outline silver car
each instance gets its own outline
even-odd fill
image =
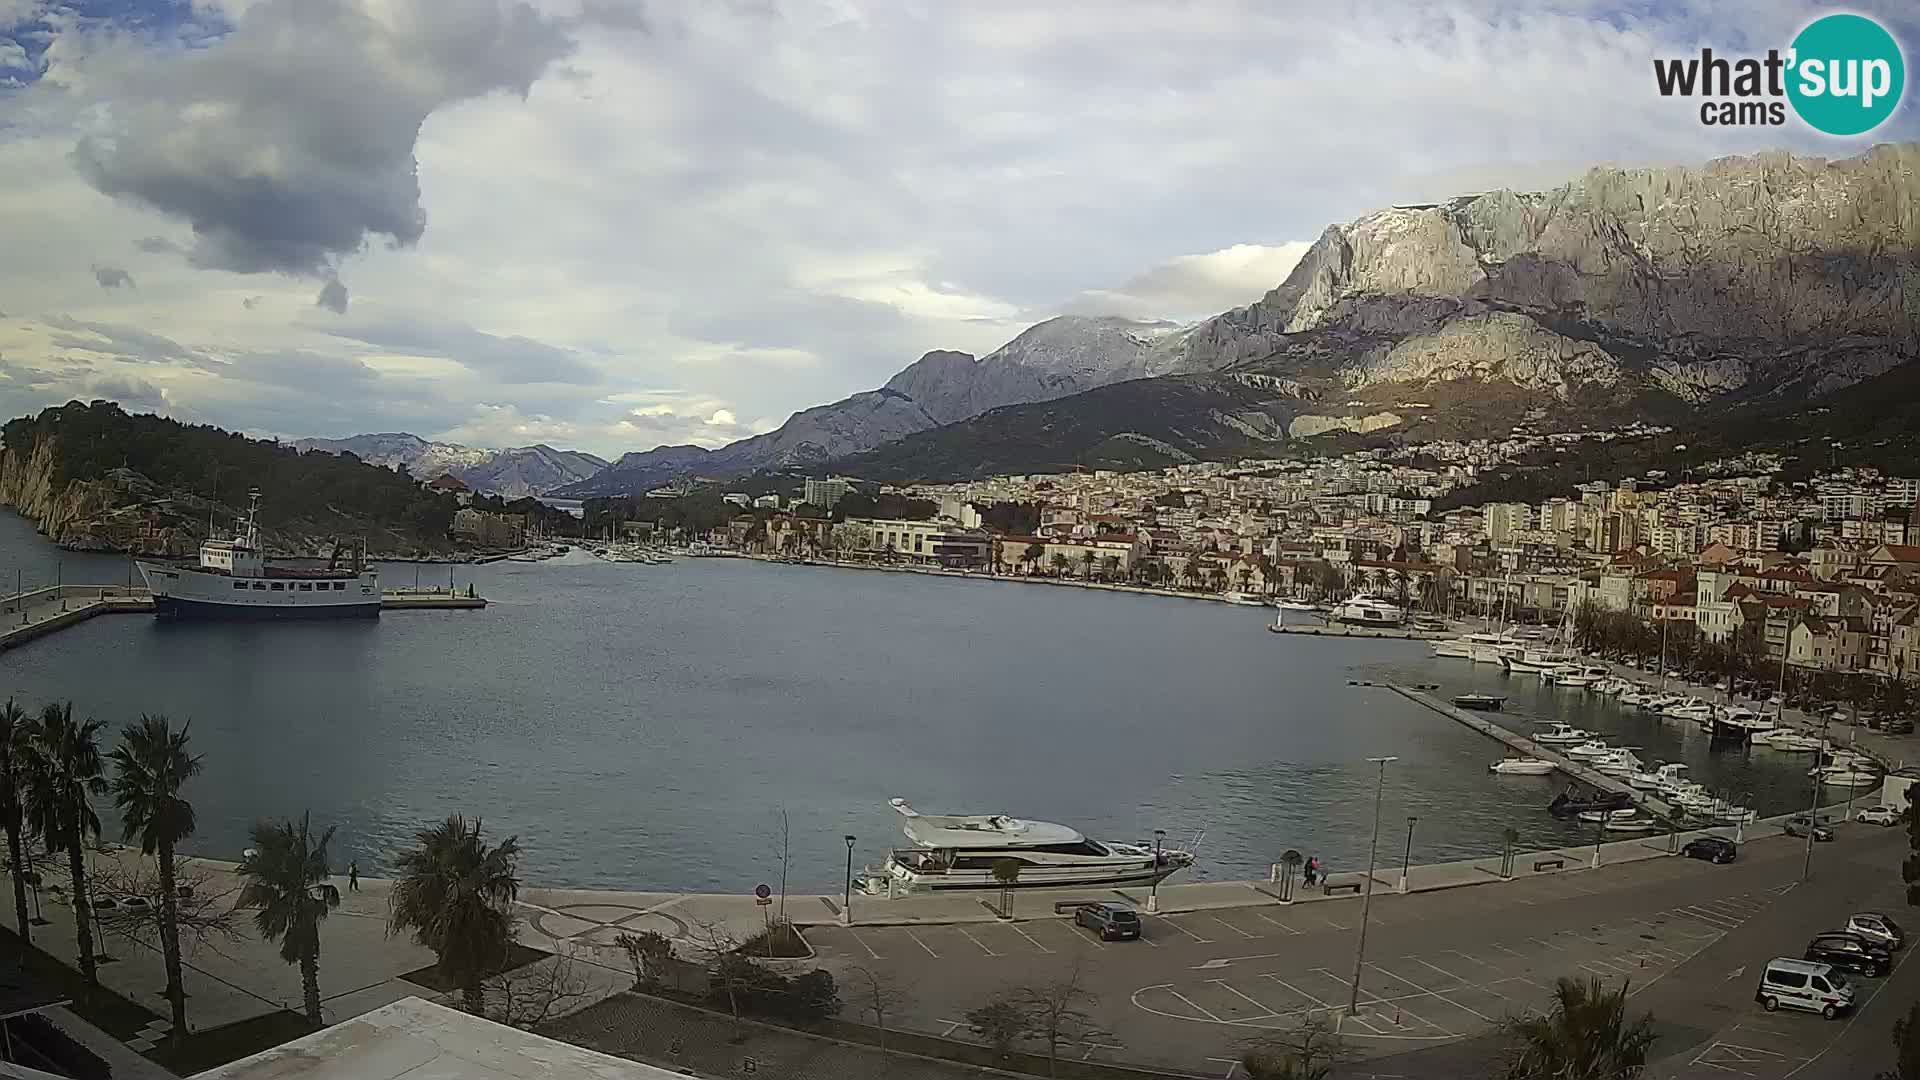
[[[1890,917],[1883,914],[1867,912],[1854,914],[1849,918],[1845,930],[1894,951],[1904,944],[1904,932]]]

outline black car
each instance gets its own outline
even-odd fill
[[[1784,831],[1789,837],[1806,838],[1810,832],[1815,841],[1824,842],[1834,840],[1834,833],[1830,827],[1811,821],[1805,814],[1792,817],[1784,827]]]
[[[1142,931],[1141,920],[1133,909],[1124,905],[1109,903],[1095,903],[1080,907],[1075,911],[1074,920],[1077,925],[1086,927],[1096,932],[1103,940],[1139,939]]]
[[[1885,946],[1849,932],[1833,931],[1820,934],[1810,941],[1805,952],[1805,959],[1870,976],[1883,976],[1891,970],[1893,956]]]
[[[1729,864],[1737,859],[1737,847],[1733,842],[1719,837],[1701,837],[1690,841],[1681,848],[1681,853],[1687,857],[1706,860],[1718,864]]]
[[[1912,734],[1916,728],[1912,719],[1900,718],[1886,721],[1883,728],[1885,733],[1891,735],[1901,735]]]

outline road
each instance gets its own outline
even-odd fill
[[[1357,994],[1354,967],[1359,901],[1277,904],[1144,917],[1146,934],[1139,942],[1100,942],[1064,918],[964,925],[812,928],[806,934],[827,967],[848,974],[857,966],[892,973],[915,997],[898,1021],[918,1030],[967,1039],[963,1013],[1009,988],[1078,975],[1098,999],[1088,1009],[1104,1032],[1074,1047],[1075,1056],[1229,1077],[1244,1042],[1316,1015],[1338,1017],[1359,1063],[1355,1076],[1474,1076],[1496,1049],[1487,1035],[1503,1017],[1544,1006],[1555,978],[1574,975],[1627,986],[1660,1017],[1659,1076],[1865,1076],[1884,1066],[1894,1008],[1878,1001],[1882,984],[1920,978],[1903,965],[1889,980],[1865,980],[1863,1007],[1852,1020],[1830,1023],[1814,1015],[1763,1012],[1751,999],[1760,964],[1774,955],[1797,955],[1811,933],[1839,924],[1851,910],[1877,907],[1897,913],[1903,904],[1898,867],[1907,842],[1903,830],[1851,825],[1817,851],[1813,879],[1801,885],[1802,842],[1779,837],[1749,842],[1733,866],[1670,858],[1406,896],[1376,893]],[[1910,989],[1888,999],[1914,1000]]]

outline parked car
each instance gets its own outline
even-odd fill
[[[1755,998],[1769,1013],[1783,1006],[1818,1012],[1830,1020],[1853,1006],[1854,991],[1843,975],[1828,964],[1788,958],[1776,958],[1767,962]]]
[[[1854,913],[1849,919],[1846,928],[1848,932],[1872,942],[1876,942],[1891,950],[1897,950],[1904,945],[1904,932],[1889,916],[1873,912]]]
[[[1077,925],[1087,927],[1095,932],[1104,940],[1139,939],[1142,931],[1141,921],[1136,911],[1125,905],[1110,903],[1096,903],[1082,906],[1076,909],[1074,920]]]
[[[1891,735],[1902,735],[1913,734],[1915,727],[1913,720],[1905,718],[1887,720],[1883,726],[1884,733]]]
[[[1889,827],[1901,824],[1903,820],[1902,812],[1892,807],[1885,806],[1866,807],[1856,813],[1855,820],[1864,823]]]
[[[1732,841],[1718,837],[1699,837],[1682,846],[1681,853],[1687,857],[1706,860],[1718,864],[1732,863],[1737,857],[1737,847]]]
[[[1784,827],[1785,834],[1791,837],[1804,838],[1810,833],[1815,841],[1824,842],[1834,840],[1834,833],[1830,827],[1822,824],[1815,823],[1805,815],[1797,815],[1790,819]]]
[[[1835,931],[1819,934],[1810,941],[1804,954],[1806,960],[1829,964],[1842,969],[1870,976],[1883,976],[1892,969],[1891,951],[1884,945],[1870,941],[1863,936],[1847,932]]]

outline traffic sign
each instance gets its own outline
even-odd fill
[[[765,907],[772,905],[773,901],[771,897],[763,896],[756,896],[756,905]]]
[[[762,883],[755,887],[754,892],[755,896],[764,900],[771,896],[772,891],[769,885]]]

